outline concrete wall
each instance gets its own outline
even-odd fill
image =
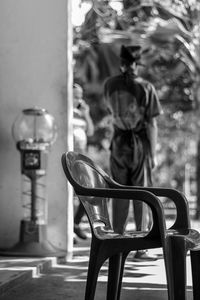
[[[60,159],[62,152],[66,151],[67,143],[67,71],[67,0],[19,0],[15,1],[11,0],[1,0],[0,3],[0,171],[0,248],[9,247],[18,241],[19,227],[22,216],[21,191],[20,155],[16,148],[11,132],[11,128],[15,118],[20,113],[22,109],[37,106],[46,108],[55,118],[58,126],[58,137],[56,143],[52,146],[52,150],[49,157],[49,164],[47,180],[47,191],[49,220],[48,229],[48,239],[57,246],[64,248],[66,244],[66,183],[61,166]]]

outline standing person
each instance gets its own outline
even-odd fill
[[[79,153],[86,154],[87,150],[87,140],[88,136],[92,136],[94,132],[94,127],[93,122],[90,115],[90,110],[89,106],[83,99],[83,90],[81,86],[75,83],[73,86],[73,127],[74,147],[74,151],[78,152]],[[84,215],[84,209],[82,204],[79,200],[79,204],[76,212],[74,218],[74,232],[79,238],[83,239],[87,239],[87,235],[85,233],[81,228],[80,225],[82,218]]]
[[[139,186],[148,186],[152,185],[152,170],[156,164],[157,123],[155,117],[161,113],[161,107],[154,86],[149,82],[138,76],[138,67],[141,57],[141,48],[139,45],[133,46],[126,46],[122,45],[120,56],[120,64],[121,74],[108,78],[105,83],[104,88],[104,94],[106,105],[111,115],[113,130],[113,135],[110,150],[110,167],[112,176],[115,181],[121,184]],[[113,226],[116,231],[121,234],[124,232],[127,222],[130,200],[124,201],[113,201]],[[133,201],[136,230],[147,230],[149,223],[149,211],[147,206],[143,203],[139,201]],[[149,256],[147,250],[143,251],[137,251],[135,254],[135,260],[152,260],[156,258]]]

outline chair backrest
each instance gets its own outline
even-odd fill
[[[108,188],[110,180],[109,176],[91,160],[87,157],[81,154],[74,152],[70,151],[62,155],[62,163],[63,169],[67,178],[72,185],[76,194],[82,203],[84,207],[90,223],[91,229],[96,236],[99,236],[99,228],[108,231],[112,230],[111,222],[109,215],[109,199],[102,198],[91,196],[86,196],[82,195],[82,190],[85,188],[89,189],[100,188]]]

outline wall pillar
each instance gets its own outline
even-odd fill
[[[67,256],[71,256],[72,248],[72,223],[69,214],[72,219],[72,193],[66,182],[61,164],[61,154],[72,147],[72,130],[71,126],[72,110],[72,68],[71,47],[72,41],[70,9],[71,1],[65,0],[20,0],[16,1],[8,0],[1,0],[0,5],[0,99],[1,103],[0,116],[0,203],[0,248],[10,247],[18,241],[20,221],[23,217],[21,198],[21,188],[20,155],[16,148],[11,132],[12,125],[16,117],[23,109],[35,106],[47,109],[55,118],[58,128],[58,137],[49,155],[47,179],[48,223],[48,239],[54,246],[67,250]]]

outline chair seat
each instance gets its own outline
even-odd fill
[[[166,230],[166,235],[170,237],[170,236],[177,237],[182,237],[190,244],[189,247],[191,251],[194,248],[198,249],[200,246],[200,234],[197,230],[193,229],[179,229],[181,230],[175,229],[168,229],[170,230]],[[130,231],[132,230],[127,231],[123,234],[118,234],[111,230],[106,230],[100,227],[98,228],[99,227],[95,228],[96,232],[99,236],[101,238],[104,240],[109,239],[123,239],[142,238],[148,236],[148,231]],[[198,242],[199,246],[196,246]]]
[[[119,239],[134,238],[132,237],[138,238],[142,237],[143,238],[148,235],[148,231],[127,231],[123,234],[120,234],[116,233],[112,230],[106,230],[102,228],[95,228],[96,234],[99,235],[100,238],[105,239]]]

